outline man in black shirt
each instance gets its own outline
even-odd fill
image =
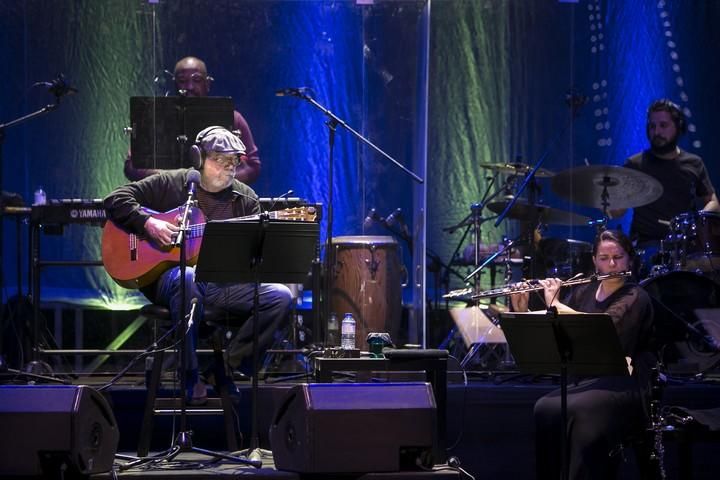
[[[209,95],[213,79],[209,74],[205,62],[196,57],[189,56],[183,58],[176,63],[173,74],[173,78],[176,95],[191,97],[205,97]],[[241,157],[241,161],[235,169],[235,178],[248,185],[254,183],[259,177],[261,170],[261,163],[257,147],[248,123],[241,113],[235,110],[233,114],[233,130],[239,132],[246,151]],[[136,168],[132,162],[132,155],[129,151],[125,161],[124,170],[126,178],[132,181],[136,181],[161,171],[153,168]]]
[[[210,126],[198,134],[193,147],[199,156],[199,176],[196,195],[199,209],[207,220],[222,220],[260,213],[260,204],[256,194],[251,188],[238,180],[235,175],[242,155],[246,154],[246,147],[236,135],[220,126]],[[142,235],[150,239],[159,248],[170,248],[179,229],[176,224],[148,211],[167,212],[181,205],[187,197],[189,179],[198,172],[193,169],[164,170],[117,188],[103,200],[110,221],[129,233]],[[173,318],[177,322],[190,310],[192,298],[197,298],[199,307],[206,305],[224,309],[237,314],[248,314],[253,310],[254,284],[195,282],[193,266],[186,269],[186,292],[185,305],[181,305],[180,284],[180,267],[174,266],[161,273],[155,280],[140,289],[150,301],[170,308]],[[290,291],[284,284],[261,284],[259,293],[260,333],[258,348],[263,351],[271,344],[274,330],[288,318],[292,296]],[[186,383],[188,400],[192,403],[204,403],[207,398],[206,386],[199,379],[196,349],[199,322],[195,321],[187,333]],[[253,315],[240,327],[230,343],[227,353],[228,364],[236,369],[251,352]],[[229,244],[228,248],[238,248]]]
[[[635,208],[630,232],[638,247],[655,252],[661,241],[668,235],[670,221],[681,213],[699,210],[710,211],[720,211],[720,205],[702,159],[698,156],[682,150],[678,145],[679,137],[687,131],[685,115],[677,105],[665,98],[653,102],[648,109],[647,116],[646,134],[650,143],[650,148],[632,156],[625,162],[625,166],[648,174],[657,179],[663,187],[663,193],[661,197],[650,204]],[[612,210],[611,215],[616,218],[624,214],[626,210]]]

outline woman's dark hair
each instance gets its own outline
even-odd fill
[[[635,256],[635,252],[631,240],[620,230],[612,230],[608,229],[603,231],[597,235],[593,244],[592,253],[593,257],[595,257],[600,243],[604,241],[611,241],[616,243],[623,248],[628,255],[630,260],[633,260]]]

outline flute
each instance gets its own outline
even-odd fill
[[[537,279],[509,284],[504,286],[480,292],[470,296],[471,299],[476,299],[489,298],[517,293],[536,291],[544,288]],[[580,278],[576,279],[572,278],[563,282],[561,286],[570,286],[577,285],[614,278],[631,276],[633,273],[629,271],[620,272],[601,275],[595,274],[588,277]],[[455,290],[450,292],[442,297],[449,299],[454,298],[465,297],[473,291],[472,287],[467,289]]]
[[[528,292],[545,289],[539,284],[539,280],[535,279],[529,281],[513,283],[505,286],[480,292],[470,297],[473,299],[488,298],[516,293]],[[588,277],[575,279],[570,279],[562,282],[562,286],[570,286],[584,284],[596,281],[601,281],[612,278],[627,277],[633,273],[629,271],[612,273],[602,275],[595,274]]]

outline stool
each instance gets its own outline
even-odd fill
[[[203,316],[203,323],[213,328],[212,340],[213,358],[215,368],[216,390],[220,398],[209,398],[207,404],[199,407],[191,406],[186,406],[186,415],[206,415],[223,413],[227,447],[229,451],[238,450],[237,437],[238,433],[234,417],[232,402],[229,396],[228,387],[228,382],[224,366],[223,350],[224,342],[224,328],[227,323],[245,319],[240,319],[234,316],[230,316],[226,311],[205,306]],[[155,414],[164,413],[174,413],[181,408],[181,399],[176,397],[168,398],[157,398],[161,377],[163,362],[164,352],[160,351],[154,354],[154,359],[150,377],[147,387],[147,394],[138,447],[138,456],[146,456],[149,452]],[[168,308],[154,304],[147,304],[140,309],[140,314],[158,323],[171,324],[171,316]],[[185,391],[180,394],[185,395]]]

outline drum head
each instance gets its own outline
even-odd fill
[[[587,242],[573,239],[559,238],[543,238],[539,243],[539,250],[538,254],[546,269],[546,275],[550,277],[569,278],[579,273],[590,274],[595,269],[592,260],[592,244]]]
[[[720,352],[717,347],[720,346],[720,284],[705,276],[683,271],[678,271],[645,280],[641,284],[652,299],[654,310],[654,339],[662,359],[668,365],[673,364],[680,365],[689,372],[701,372],[711,369],[720,363]]]

